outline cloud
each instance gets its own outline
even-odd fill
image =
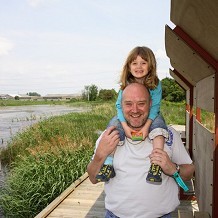
[[[31,7],[35,8],[39,7],[43,5],[47,5],[51,3],[54,3],[56,1],[54,0],[27,0],[27,2]]]
[[[27,3],[32,7],[36,7],[43,3],[44,0],[27,0]]]
[[[159,59],[167,59],[167,56],[165,51],[161,49],[158,49],[155,53],[156,58]]]
[[[5,38],[1,37],[0,38],[0,55],[8,55],[10,51],[14,48],[14,44],[9,40]]]

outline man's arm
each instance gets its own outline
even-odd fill
[[[96,176],[99,172],[107,156],[113,152],[119,142],[119,133],[115,128],[114,126],[111,126],[103,133],[93,158],[91,162],[88,164],[87,169],[87,173],[88,171],[90,181],[94,184],[97,183],[96,178]]]
[[[99,172],[103,163],[104,163],[105,158],[97,157],[97,155],[94,155],[94,156],[93,160],[89,163],[87,167],[87,171],[89,176],[90,181],[94,184],[96,184],[97,183],[96,176]]]
[[[184,181],[186,181],[190,180],[193,176],[193,174],[195,170],[195,168],[193,164],[181,164],[183,165],[179,165],[179,173],[181,177]],[[170,175],[173,175],[177,170],[176,164],[174,164],[174,165],[174,170],[173,174]]]
[[[150,156],[151,162],[160,166],[165,174],[171,176],[177,171],[177,167],[176,166],[177,164],[171,161],[167,153],[167,152],[157,148],[153,150],[151,155]],[[181,177],[184,181],[190,180],[193,176],[193,175],[195,168],[193,164],[193,163],[189,164],[183,164],[179,165],[179,173]]]

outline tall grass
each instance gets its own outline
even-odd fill
[[[87,161],[90,157],[90,149],[87,149],[85,147],[80,147],[74,150],[73,149],[59,148],[57,152],[51,151],[35,153],[34,155],[26,156],[14,165],[8,178],[7,183],[2,192],[1,201],[2,207],[5,213],[6,217],[17,217],[22,218],[33,217],[46,207],[45,206],[59,195],[74,181],[84,173],[87,163]]]
[[[183,102],[179,103],[175,103],[166,101],[162,101],[161,108],[161,112],[165,120],[167,125],[172,124],[185,125],[185,103]]]
[[[202,125],[208,129],[212,132],[215,133],[215,113],[210,112],[203,110],[201,110],[201,121]]]
[[[0,196],[0,205],[3,210],[6,217],[33,217],[37,214],[62,192],[73,182],[81,176],[86,171],[86,167],[92,155],[95,142],[98,136],[97,130],[104,130],[110,118],[115,115],[114,103],[93,106],[92,112],[77,113],[73,113],[57,117],[53,117],[45,121],[42,121],[14,137],[6,149],[2,150],[0,156],[2,162],[10,167],[10,172],[7,178],[5,185],[1,191]]]

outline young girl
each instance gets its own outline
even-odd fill
[[[121,83],[121,90],[119,91],[118,98],[116,103],[117,113],[117,117],[114,117],[110,122],[108,126],[115,126],[119,132],[120,136],[120,143],[117,145],[122,145],[125,139],[125,136],[133,140],[144,140],[148,136],[153,142],[153,148],[158,148],[163,150],[165,141],[165,138],[168,138],[168,133],[166,125],[164,120],[160,114],[160,104],[162,96],[162,89],[161,84],[157,76],[156,67],[156,60],[154,54],[150,48],[146,47],[135,47],[129,54],[123,68],[120,81]],[[137,82],[142,84],[146,86],[149,90],[151,97],[152,101],[152,105],[150,111],[148,119],[144,127],[137,133],[130,128],[127,124],[123,115],[121,104],[122,95],[122,91],[128,84],[133,82]],[[115,176],[115,173],[113,167],[113,154],[110,154],[106,159],[99,173],[96,177],[97,181],[107,181]],[[146,179],[149,182],[158,182],[158,183],[162,181],[161,175],[162,171],[159,165],[151,164],[151,166]],[[140,139],[140,134],[142,137]]]

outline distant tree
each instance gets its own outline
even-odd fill
[[[117,98],[117,92],[113,89],[110,90],[106,89],[101,89],[99,92],[98,98],[105,101],[109,100],[113,100]]]
[[[19,100],[20,99],[19,96],[15,96],[14,98],[15,100]]]
[[[26,94],[29,96],[40,96],[38,97],[42,96],[36,92],[30,92]]]
[[[89,86],[85,86],[83,91],[82,94],[82,98],[85,100],[91,101],[95,101],[97,99],[98,93],[98,87],[95,85],[93,84]]]
[[[165,100],[173,102],[179,102],[185,100],[186,98],[185,90],[182,89],[177,83],[174,79],[170,78],[165,78],[161,80],[162,86],[162,98]]]

